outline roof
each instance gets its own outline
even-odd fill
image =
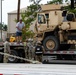
[[[25,12],[26,8],[25,6],[24,8],[22,8],[20,9],[20,13]],[[13,10],[15,11],[8,12],[8,14],[16,14],[17,12],[17,10]]]

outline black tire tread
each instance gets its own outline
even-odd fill
[[[58,50],[59,46],[59,42],[57,38],[54,36],[49,36],[45,38],[43,42],[43,45],[45,50],[49,50],[46,46],[46,42],[51,39],[51,40],[55,41],[56,45],[54,49],[51,50]]]

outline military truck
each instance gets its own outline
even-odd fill
[[[41,44],[43,45],[45,50],[53,50],[64,49],[68,49],[72,46],[70,45],[75,45],[76,43],[76,14],[73,13],[65,10],[63,10],[63,6],[61,5],[55,4],[52,4],[48,5],[41,5],[41,10],[42,11],[38,12],[37,17],[37,23],[35,24],[35,28],[36,38],[43,43]]]
[[[41,9],[38,13],[37,15],[37,19],[34,29],[35,27],[35,35],[37,39],[35,40],[38,41],[38,40],[41,41],[42,45],[43,45],[45,50],[43,54],[42,61],[44,62],[46,61],[52,63],[58,63],[56,62],[61,63],[59,62],[64,63],[62,62],[67,63],[76,63],[76,51],[75,47],[73,51],[73,49],[71,49],[71,46],[76,44],[76,24],[75,26],[76,22],[76,14],[72,13],[73,12],[69,12],[65,10],[64,10],[62,5],[52,4],[54,5],[41,5]],[[24,43],[21,43],[13,42],[8,44],[10,44],[11,55],[13,55],[25,58],[26,53],[25,55]],[[25,61],[18,59],[10,57],[9,56],[8,62],[11,63],[20,63],[25,62]],[[4,51],[4,47],[3,43],[0,43],[0,52],[3,52]],[[0,62],[3,62],[3,55],[0,55]],[[70,49],[69,51],[67,50]]]

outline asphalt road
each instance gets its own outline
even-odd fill
[[[55,64],[0,64],[0,74],[9,74],[7,75],[15,74],[28,75],[76,75],[76,65],[69,65]]]

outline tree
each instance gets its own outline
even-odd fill
[[[29,28],[31,24],[31,21],[32,23],[35,19],[37,15],[37,12],[34,11],[37,11],[38,7],[37,9],[37,5],[35,5],[31,4],[31,5],[27,7],[27,11],[23,12],[26,14],[21,14],[22,19],[24,22],[26,26],[25,27],[23,30],[23,41],[26,37],[27,38],[31,37],[32,38],[34,34],[34,33],[29,30]]]
[[[25,14],[21,14],[22,19],[24,22],[26,26],[25,27],[23,30],[23,40],[26,38],[33,37],[34,33],[35,32],[30,31],[29,28],[32,22],[36,19],[37,15],[37,12],[35,12],[39,9],[40,5],[39,4],[41,0],[29,0],[34,3],[32,4],[26,8],[28,9],[23,13]]]
[[[66,11],[74,13],[76,14],[76,9],[74,9],[74,4],[75,0],[71,0],[70,1],[71,1],[71,4],[67,6],[64,6],[64,10],[68,10]],[[53,1],[49,1],[48,4],[62,4],[63,2],[63,0],[51,0]],[[70,0],[64,0],[66,1],[64,2],[66,2]]]
[[[3,25],[3,30],[6,31],[7,31],[7,25],[5,25],[7,24]]]
[[[63,0],[54,0],[47,2],[50,4],[56,4],[54,3],[58,4],[62,4],[63,2]],[[65,0],[66,3],[68,0]]]
[[[28,1],[33,2],[33,4],[37,5],[42,1],[40,0],[30,0]]]
[[[0,30],[3,29],[1,30],[7,31],[7,25],[5,24],[0,24]]]

